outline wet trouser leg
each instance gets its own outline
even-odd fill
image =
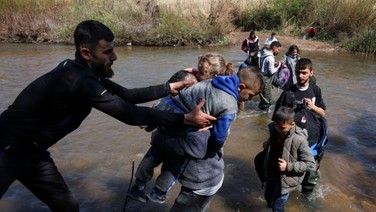
[[[22,160],[15,156],[16,155],[6,153],[1,150],[0,151],[0,198],[2,197],[9,187],[17,178],[21,173],[22,175],[23,168],[19,166],[21,165],[19,164],[23,164]],[[27,162],[27,160],[24,161]]]
[[[0,186],[1,195],[3,195],[12,182],[13,182],[17,179],[42,201],[47,204],[52,211],[71,212],[79,211],[79,205],[77,199],[69,189],[60,173],[54,163],[48,151],[41,152],[37,156],[33,155],[28,156],[11,154],[0,151],[0,174],[1,188]]]
[[[175,183],[178,178],[180,175],[184,170],[189,161],[190,160],[182,157],[176,157],[178,156],[171,158],[167,158],[163,163],[160,175],[157,177],[155,185],[156,188],[163,192],[168,192]]]
[[[145,187],[147,182],[151,180],[153,176],[154,172],[154,168],[156,167],[163,162],[163,158],[162,156],[155,147],[151,146],[140,163],[135,174],[136,180],[135,179],[135,184],[141,187]]]
[[[289,195],[289,193],[283,194],[282,196],[281,191],[281,184],[280,180],[273,180],[269,178],[268,180],[267,178],[264,196],[266,201],[267,201],[267,206],[271,208],[275,212],[284,212],[285,210],[285,206],[287,202]]]
[[[262,89],[261,93],[259,94],[260,98],[259,109],[264,110],[264,109],[268,109],[271,105],[272,95],[271,96],[272,81],[273,77],[264,76],[263,78],[264,80],[264,86]]]
[[[193,192],[193,190],[183,187],[182,188],[172,207],[170,211],[173,212],[207,212],[210,206],[212,196],[204,196],[198,195]]]
[[[302,191],[300,192],[308,194],[312,192],[313,192],[314,188],[318,183],[320,179],[319,164],[320,161],[316,160],[316,166],[314,169],[307,172],[305,174],[302,184]]]

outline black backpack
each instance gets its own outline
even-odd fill
[[[288,91],[290,101],[293,101],[292,107],[294,108],[296,114],[295,121],[298,126],[302,128],[307,130],[308,134],[309,147],[310,147],[312,153],[316,160],[318,160],[322,158],[324,151],[324,147],[328,141],[328,129],[327,120],[323,117],[319,117],[318,115],[307,108],[304,102],[302,103],[298,103],[295,98],[293,91]],[[304,116],[305,118],[305,123],[300,122]]]
[[[269,147],[269,145],[261,151],[255,156],[254,160],[254,164],[256,172],[261,182],[261,187],[264,188],[266,180],[267,173],[266,172],[265,168],[266,158]]]

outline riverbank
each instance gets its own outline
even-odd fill
[[[294,44],[298,46],[301,51],[312,51],[333,52],[341,52],[348,51],[344,49],[329,43],[312,40],[304,40],[303,38],[283,35],[278,35],[277,33],[276,38],[280,41],[284,48],[288,48],[290,45]],[[243,40],[249,36],[249,32],[232,32],[229,36],[230,42],[231,40],[231,45],[238,46],[240,47]],[[266,38],[270,36],[270,32],[256,32],[256,35],[259,36],[260,41],[260,45],[262,45]]]
[[[304,38],[285,35],[278,35],[277,33],[276,38],[280,41],[284,48],[288,48],[290,45],[294,44],[298,46],[301,51],[311,51],[334,52],[344,52],[348,50],[342,48],[326,42],[317,41],[313,40],[304,40]],[[42,44],[57,43],[72,45],[74,44],[69,41],[55,41],[45,33],[40,36],[33,42],[27,41],[27,37],[31,37],[26,35],[12,38],[8,36],[3,36],[0,40],[4,43],[14,42]],[[228,37],[230,46],[239,46],[240,47],[243,40],[249,36],[249,32],[242,32],[237,31],[229,33]],[[262,32],[260,31],[256,33],[260,40],[260,45],[262,45],[266,38],[270,36],[270,32]],[[121,46],[122,45],[127,45],[131,44],[120,39],[116,39],[116,44]]]

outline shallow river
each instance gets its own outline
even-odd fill
[[[323,92],[323,97],[327,106],[327,117],[329,125],[329,140],[326,153],[320,167],[322,178],[319,185],[311,197],[304,199],[297,190],[292,193],[287,204],[287,211],[376,211],[376,61],[374,57],[341,53],[302,52],[302,56],[311,58],[314,65],[314,73]],[[80,201],[81,211],[121,211],[131,175],[133,160],[136,167],[149,147],[150,135],[138,127],[126,125],[100,112],[94,110],[78,129],[55,145],[50,150],[57,165],[69,185]],[[253,159],[268,136],[267,125],[270,121],[270,114],[264,114],[257,111],[258,97],[246,104],[246,110],[232,123],[231,132],[225,147],[225,179],[222,187],[213,199],[210,211],[220,212],[241,211],[267,211],[260,183],[253,166]],[[113,80],[129,88],[141,87],[165,82],[174,72],[182,68],[196,66],[198,56],[206,52],[219,52],[237,67],[246,55],[236,47],[206,48],[181,48],[117,47],[116,51],[118,58],[113,67],[116,73]],[[0,44],[0,111],[10,105],[20,91],[31,81],[55,67],[62,59],[74,57],[74,46],[13,44]],[[19,183],[15,182],[8,190],[0,202],[0,211],[48,211],[48,208]],[[176,184],[169,194],[169,198],[166,204],[128,202],[126,211],[168,211],[177,195],[180,186]],[[276,100],[281,91],[274,88],[272,99]]]

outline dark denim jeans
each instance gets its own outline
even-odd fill
[[[177,198],[176,198],[175,202],[170,211],[171,212],[207,212],[210,206],[212,196],[203,196],[193,193],[193,190],[183,187],[182,187],[180,192]]]
[[[274,212],[284,212],[285,210],[285,206],[287,202],[289,195],[289,193],[281,195],[281,185],[280,180],[273,180],[269,178],[266,182],[265,195],[265,199],[267,202],[268,207],[271,207]]]

